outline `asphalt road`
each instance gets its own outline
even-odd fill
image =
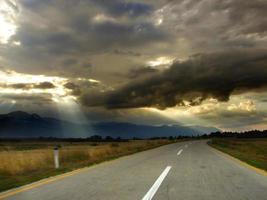
[[[103,163],[74,175],[16,194],[7,198],[9,200],[114,200],[146,200],[150,199],[157,200],[240,200],[267,200],[267,176],[262,175],[217,152],[207,145],[205,141],[193,141],[173,144],[164,146],[154,149],[128,156],[109,162]]]

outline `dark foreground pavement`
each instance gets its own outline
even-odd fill
[[[193,141],[173,144],[164,146],[118,159],[110,162],[103,163],[77,174],[22,192],[16,194],[7,198],[9,200],[99,200],[146,200],[150,199],[161,200],[243,200],[267,200],[267,176],[262,175],[228,158],[217,152],[207,145],[205,141]]]

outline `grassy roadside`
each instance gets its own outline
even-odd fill
[[[60,149],[59,153],[60,157],[60,169],[54,169],[53,156],[53,149],[49,146],[38,149],[34,148],[30,150],[4,150],[0,151],[0,192],[16,187],[37,181],[41,179],[71,171],[80,168],[93,165],[105,161],[117,158],[123,156],[150,149],[175,142],[175,140],[143,140],[139,141],[120,142],[104,143],[97,143],[74,145],[67,145]],[[16,149],[16,147],[7,147],[10,149]]]
[[[267,171],[267,140],[266,138],[256,139],[247,139],[221,138],[213,138],[209,144],[209,145],[230,155],[253,166],[264,170]]]

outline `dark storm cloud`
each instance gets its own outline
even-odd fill
[[[138,45],[150,42],[152,41],[166,39],[167,35],[162,30],[158,29],[150,22],[135,22],[123,23],[108,21],[104,21],[96,24],[93,19],[98,13],[94,15],[89,12],[85,13],[86,9],[93,9],[92,4],[84,2],[84,4],[78,2],[74,7],[70,7],[68,1],[66,1],[62,4],[56,1],[50,4],[47,2],[37,1],[39,2],[32,2],[24,3],[25,9],[31,8],[36,12],[39,8],[41,13],[48,14],[54,10],[52,9],[66,9],[66,14],[58,12],[56,17],[63,20],[57,20],[59,24],[52,22],[51,25],[44,28],[35,23],[23,22],[19,25],[17,32],[13,39],[21,41],[22,46],[34,48],[39,51],[41,46],[41,50],[47,53],[60,55],[63,54],[87,52],[93,52],[102,50],[111,46],[114,44],[127,45]],[[113,2],[111,3],[105,2],[107,3],[101,3],[108,9],[115,5],[122,5],[121,10],[121,14],[124,8],[127,12],[133,8],[134,13],[143,12],[141,4]],[[67,31],[58,29],[56,26],[64,27]],[[45,10],[40,9],[45,8]]]
[[[68,83],[64,84],[64,87],[68,89],[76,89],[80,87],[76,84],[72,82],[66,82]]]
[[[128,56],[134,56],[138,57],[142,55],[141,53],[135,52],[128,50],[123,50],[115,49],[113,52],[114,54]]]
[[[8,87],[16,89],[30,89],[32,86],[32,84],[16,83],[18,84],[14,84],[6,85],[3,87]]]
[[[22,3],[21,4],[26,7],[30,9],[35,10],[41,8],[42,8],[47,4],[49,4],[53,2],[52,0],[44,0],[40,1],[30,0],[24,0],[20,2]]]
[[[47,32],[42,30],[35,27],[31,24],[24,24],[18,28],[17,35],[13,37],[15,38],[13,39],[20,41],[25,51],[30,51],[29,47],[30,48],[35,51],[41,52],[52,55],[58,55],[58,56],[66,54],[74,53],[78,51],[83,51],[86,46],[81,44],[79,40],[70,33],[58,32],[53,31],[49,30]]]
[[[151,67],[141,67],[137,68],[134,68],[129,71],[129,75],[128,73],[129,78],[133,79],[134,78],[139,78],[143,76],[148,76],[146,75],[152,76],[150,75],[157,73],[155,72],[159,72],[160,71],[156,69]]]
[[[242,0],[167,0],[47,0],[5,0],[12,11],[4,11],[0,14],[6,15],[7,19],[16,26],[16,31],[6,44],[0,44],[0,65],[19,73],[61,77],[69,81],[65,86],[67,94],[77,96],[85,106],[102,106],[100,107],[86,107],[81,105],[82,111],[100,109],[99,120],[109,111],[115,116],[122,112],[126,113],[119,120],[126,118],[131,113],[127,110],[136,111],[135,116],[143,122],[152,116],[140,117],[140,109],[114,109],[119,108],[156,107],[164,108],[183,104],[185,99],[193,105],[198,104],[208,97],[213,97],[221,101],[227,101],[232,94],[241,93],[252,90],[257,92],[266,91],[266,50],[256,50],[267,47],[267,20],[266,15],[267,1],[261,0],[246,1]],[[257,120],[256,113],[240,113],[236,110],[231,113],[223,112],[214,117],[218,118],[217,125],[220,119],[225,119],[223,124],[230,124],[230,119],[237,119],[246,123],[253,114]],[[177,60],[188,60],[184,62],[177,62],[164,71],[162,66],[154,66],[161,70],[157,70],[149,67],[145,63],[156,61],[161,57],[177,58]],[[36,83],[19,83],[11,85],[0,85],[3,89],[8,87],[23,92],[36,88],[49,89],[52,85],[37,86]],[[23,107],[27,110],[32,108],[32,102],[43,102],[39,105],[46,105],[45,101],[27,97],[28,100],[17,100],[17,106],[23,101]],[[48,110],[48,106],[36,106],[35,109]],[[198,116],[196,113],[193,117],[199,117],[204,119],[206,115]],[[249,98],[258,100],[253,93]],[[104,107],[115,108],[107,111]],[[266,95],[262,95],[262,99],[266,99]],[[114,118],[112,114],[107,119]],[[9,100],[13,106],[11,97]],[[194,123],[194,119],[188,123]]]
[[[82,68],[89,69],[89,71],[92,67],[92,64],[91,63],[87,61],[88,62],[83,62],[81,65]]]
[[[235,0],[224,1],[218,0],[199,0],[201,1],[190,0],[186,1],[172,1],[163,8],[162,16],[164,17],[165,26],[172,30],[176,36],[184,38],[190,43],[190,45],[199,51],[204,52],[213,51],[219,48],[221,49],[225,48],[238,47],[246,48],[257,47],[266,47],[266,39],[265,39],[267,27],[266,14],[267,2],[260,0],[251,1]]]
[[[150,107],[155,107],[163,109],[167,107],[172,107],[176,105],[183,105],[183,101],[189,101],[191,105],[198,105],[204,100],[211,97],[221,101],[228,101],[230,95],[236,92],[240,93],[267,86],[267,49],[262,50],[244,51],[239,50],[226,52],[221,52],[209,54],[200,54],[193,56],[188,61],[174,63],[169,69],[159,74],[153,76],[145,80],[131,82],[122,88],[108,94],[99,94],[94,96],[89,94],[82,97],[82,101],[85,105],[92,106],[102,105],[101,103],[108,108],[127,108]]]
[[[20,46],[8,45],[0,49],[0,54],[6,61],[6,65],[21,71],[47,74],[75,76],[80,73],[82,77],[91,75],[90,71],[86,71],[77,63],[64,70],[60,67],[60,61],[72,56],[78,60],[96,54],[114,50],[127,48],[128,52],[118,51],[114,53],[126,56],[131,55],[138,57],[140,49],[156,56],[164,54],[180,55],[180,51],[186,51],[185,56],[198,52],[211,52],[215,50],[235,47],[246,48],[264,47],[267,43],[265,38],[267,27],[265,12],[267,5],[266,1],[257,0],[253,1],[232,0],[226,1],[217,0],[183,1],[155,1],[123,1],[117,0],[113,1],[85,0],[78,1],[60,0],[53,1],[49,0],[23,0],[17,2],[17,8],[21,12],[16,21],[17,31],[10,41],[20,41]],[[96,21],[96,16],[105,16],[104,20]],[[101,65],[102,71],[111,67]],[[156,22],[159,18],[163,21],[159,26]],[[130,61],[129,66],[135,64]],[[115,73],[110,72],[110,76]]]
[[[122,109],[114,110],[116,109],[111,110],[107,110],[103,108],[97,107],[92,107],[88,108],[88,107],[84,110],[86,110],[86,116],[91,122],[106,121],[130,122],[132,123],[141,124],[159,125],[166,124],[179,124],[177,121],[172,119],[166,118],[160,115],[155,115],[152,113],[145,110],[139,109]]]
[[[66,82],[68,83],[64,84],[64,87],[71,90],[71,94],[75,96],[79,96],[81,94],[81,90],[80,86],[72,82]]]
[[[100,0],[94,0],[93,2],[102,7],[108,13],[113,16],[117,16],[128,15],[132,17],[137,17],[141,15],[145,15],[149,14],[153,11],[153,7],[151,5],[143,3],[133,2],[129,2],[118,0],[112,0],[114,1],[106,0],[98,1]]]
[[[245,34],[249,33],[263,33],[267,30],[266,19],[264,16],[266,15],[267,3],[266,1],[259,0],[251,1],[233,0],[235,1],[231,1],[223,3],[222,4],[221,8],[222,7],[229,10],[229,16],[231,20],[232,24],[237,25],[245,25],[239,29]]]
[[[64,66],[70,66],[74,65],[78,63],[78,60],[73,58],[69,58],[69,59],[64,60],[63,63]]]
[[[90,74],[92,70],[92,64],[87,60],[81,60],[73,58],[66,58],[68,59],[64,59],[61,63],[60,66],[62,70],[61,74],[62,73],[63,76],[66,71],[73,77],[78,76],[76,77],[81,77],[81,73],[82,74],[85,76]]]
[[[36,84],[35,83],[34,88],[43,89],[50,89],[55,88],[55,85],[53,83],[49,82],[41,82],[43,83]]]
[[[89,63],[82,65],[81,63],[91,56],[107,52],[112,52],[113,48],[120,49],[128,48],[131,55],[138,56],[130,49],[140,47],[146,44],[150,44],[169,40],[169,34],[164,30],[156,26],[149,18],[152,14],[153,9],[151,5],[144,3],[117,1],[107,1],[105,2],[89,0],[75,1],[53,1],[47,0],[41,1],[24,0],[16,2],[20,11],[15,20],[16,26],[16,33],[10,39],[10,43],[5,44],[5,48],[0,48],[0,54],[4,59],[4,65],[11,66],[13,70],[28,73],[39,73],[59,76],[76,76],[87,77],[91,75],[91,71],[83,69],[86,64],[87,68]],[[61,64],[62,60],[66,60],[70,58],[76,59],[77,63],[65,63],[70,66],[62,70]],[[97,16],[104,16],[104,20],[97,20]],[[19,41],[21,45],[11,45]],[[105,68],[106,66],[100,66]]]
[[[70,90],[71,90],[70,94],[75,96],[79,96],[87,92],[91,92],[102,91],[110,90],[108,86],[105,85],[100,82],[84,79],[78,79],[74,80],[69,80],[66,84],[65,82],[64,87]]]
[[[105,46],[107,45],[116,44],[121,46],[125,46],[127,47],[129,45],[134,46],[143,45],[144,43],[148,44],[154,41],[162,41],[168,38],[168,34],[163,32],[162,30],[157,28],[152,24],[143,22],[144,23],[130,24],[121,24],[110,22],[105,22],[95,25],[94,26],[94,30],[93,28],[92,32],[97,39],[99,39],[99,43]]]
[[[99,6],[100,10],[102,10],[107,13],[111,15],[116,16],[128,15],[133,17],[137,17],[137,16],[149,14],[153,9],[154,8],[150,5],[145,3],[131,2],[127,2],[123,0],[111,0],[113,1],[107,0],[83,0],[78,2],[66,0],[67,1],[62,1],[44,0],[40,1],[32,0],[23,0],[22,3],[24,6],[32,10],[38,10],[42,9],[48,5],[59,6],[57,5],[61,3],[64,7],[73,6],[77,6],[75,5],[79,4],[86,7],[90,6],[95,5]]]

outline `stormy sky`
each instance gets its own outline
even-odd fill
[[[216,0],[67,0],[1,0],[0,5],[0,113],[21,110],[83,123],[102,121],[122,121],[143,124],[178,124],[212,126],[225,130],[267,129],[267,20],[266,16],[267,0],[230,0],[224,1]]]

